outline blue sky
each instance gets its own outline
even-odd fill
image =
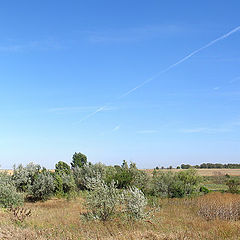
[[[210,42],[237,28],[240,24],[239,12],[240,2],[215,0],[209,1],[160,1],[154,0],[144,1],[134,0],[110,1],[104,0],[70,1],[27,1],[9,0],[1,3],[0,14],[0,134],[0,163],[3,168],[11,168],[13,164],[37,162],[51,169],[58,160],[69,162],[74,151],[85,153],[92,162],[102,162],[106,164],[120,164],[123,159],[136,162],[139,168],[151,168],[157,166],[176,166],[182,163],[198,164],[204,162],[239,162],[240,158],[240,30],[202,50],[165,72],[161,72]]]

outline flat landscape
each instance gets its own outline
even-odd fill
[[[231,194],[212,193],[211,194],[191,199],[159,199],[158,206],[160,208],[148,206],[148,210],[154,210],[148,219],[141,221],[130,221],[122,219],[120,216],[106,222],[96,221],[81,221],[80,214],[86,211],[83,204],[84,200],[84,196],[79,196],[77,199],[69,201],[62,199],[51,199],[46,202],[32,203],[26,203],[24,207],[32,210],[32,216],[26,219],[24,223],[18,223],[14,222],[11,212],[0,210],[0,239],[12,239],[25,240],[23,239],[33,240],[37,239],[44,240],[53,240],[57,239],[66,240],[76,240],[80,239],[97,240],[170,240],[221,240],[235,240],[239,239],[240,233],[240,221],[230,221],[218,219],[209,220],[200,214],[199,210],[201,206],[210,208],[215,207],[214,212],[225,206],[232,200],[240,202],[240,196],[235,196]]]
[[[198,175],[203,176],[223,176],[227,174],[231,176],[240,176],[240,169],[196,169]],[[163,172],[167,172],[169,171],[176,172],[187,171],[184,169],[160,169],[156,171]],[[151,169],[145,169],[142,171],[144,171],[150,174],[155,170]]]
[[[223,1],[215,0],[188,1],[130,0],[115,1],[111,0],[70,1],[48,0],[35,1],[23,0],[1,1],[0,14],[0,65],[1,69],[0,92],[0,240],[240,240],[240,31],[240,0]]]

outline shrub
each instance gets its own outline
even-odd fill
[[[174,179],[174,174],[171,172],[163,172],[159,173],[155,173],[153,177],[153,187],[152,185],[153,190],[152,191],[153,195],[164,197],[170,197],[171,195],[171,186],[173,185]]]
[[[29,163],[25,168],[23,165],[20,164],[17,168],[14,164],[14,169],[12,177],[12,179],[18,191],[25,192],[29,192],[31,186],[39,173],[40,173],[41,167],[40,165],[37,165],[33,163]]]
[[[170,172],[155,172],[153,178],[152,190],[152,194],[157,196],[173,198],[176,197],[182,197],[191,195],[199,192],[200,187],[199,186],[201,179],[196,173],[196,170],[190,169],[188,170],[176,173]]]
[[[206,194],[210,192],[210,190],[204,186],[201,186],[199,190],[200,192]]]
[[[8,175],[4,173],[0,173],[0,207],[13,207],[18,206],[23,204],[24,199],[23,194],[18,193],[15,186],[11,183],[11,177]]]
[[[227,190],[231,193],[237,193],[239,192],[239,188],[240,182],[238,179],[229,177],[226,183],[226,185],[227,185],[229,189]]]
[[[80,167],[78,168],[80,168],[87,163],[87,156],[79,152],[80,153],[77,153],[75,152],[72,158],[72,160],[71,164],[72,168]]]
[[[0,184],[0,207],[5,207],[5,208],[9,207],[18,206],[23,204],[24,198],[22,194],[17,192],[15,187],[12,185],[10,185]]]
[[[54,179],[51,173],[47,171],[44,171],[37,175],[37,176],[31,186],[30,190],[33,200],[46,200],[50,198],[50,197],[53,193],[55,188]]]
[[[113,182],[109,184],[107,184],[98,176],[95,178],[88,179],[88,181],[87,186],[90,190],[87,195],[86,200],[86,206],[89,211],[88,213],[84,215],[87,219],[98,219],[104,221],[108,220],[109,218],[115,214],[117,205],[119,204],[120,198],[119,190],[116,187],[115,183]]]
[[[67,163],[60,161],[55,166],[54,181],[55,179],[55,191],[58,196],[64,196],[65,194],[69,194],[75,191],[76,187],[76,186],[72,170],[71,170],[69,165]]]
[[[106,171],[106,176],[105,178],[106,182],[110,183],[111,181],[115,181],[119,189],[125,189],[131,186],[135,186],[142,190],[142,191],[146,191],[149,180],[148,176],[145,172],[138,170],[135,163],[131,163],[129,167],[128,166],[127,162],[124,160],[121,166],[108,167]]]
[[[124,191],[124,198],[125,208],[124,212],[126,213],[129,218],[141,219],[145,217],[146,215],[145,211],[144,211],[147,204],[147,201],[142,191],[135,187],[129,187],[128,189]]]
[[[78,188],[79,189],[83,190],[88,189],[87,186],[88,180],[97,176],[103,179],[105,175],[106,169],[105,165],[104,165],[100,163],[95,164],[87,163],[88,164],[84,164],[81,168],[79,167],[74,168],[73,171],[75,182]]]
[[[64,173],[68,175],[72,174],[71,173],[71,170],[69,165],[66,163],[62,161],[59,161],[55,166],[55,173]]]

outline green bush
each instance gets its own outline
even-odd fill
[[[59,173],[64,173],[68,175],[69,175],[71,174],[71,170],[69,165],[66,163],[62,161],[59,161],[55,166],[55,173],[61,174]]]
[[[37,201],[38,200],[46,200],[50,198],[53,195],[55,187],[54,179],[51,173],[47,171],[42,171],[44,172],[39,173],[33,182],[30,189],[30,193],[33,200]]]
[[[79,167],[75,167],[73,170],[74,179],[78,189],[83,190],[89,189],[87,187],[88,178],[89,179],[94,178],[97,176],[103,179],[105,175],[106,170],[106,166],[100,163],[93,164],[89,163],[85,163],[81,168]]]
[[[170,172],[155,172],[153,177],[152,190],[152,194],[158,196],[171,198],[188,196],[199,192],[201,179],[196,173],[196,170],[190,169],[185,171],[175,173],[168,171]]]
[[[140,170],[138,170],[135,163],[132,163],[128,166],[127,162],[124,160],[121,166],[107,167],[105,181],[109,183],[112,181],[116,182],[118,188],[121,189],[126,189],[126,188],[135,186],[145,192],[147,191],[149,179],[148,175],[144,172]]]
[[[0,173],[0,207],[15,207],[23,204],[24,198],[23,194],[17,192],[16,188],[12,183],[11,178],[8,174],[2,173]]]
[[[100,177],[98,177],[94,178],[88,179],[87,188],[91,190],[87,193],[86,202],[86,206],[89,211],[88,213],[84,215],[87,219],[98,219],[104,221],[108,220],[111,217],[115,214],[117,205],[119,204],[120,198],[119,190],[116,187],[114,181],[110,184],[106,184]]]
[[[72,158],[72,160],[71,164],[72,168],[76,168],[77,167],[81,168],[83,165],[87,164],[87,156],[79,152],[80,153],[77,153],[75,152]]]
[[[119,210],[119,214],[124,213],[128,217],[132,219],[141,219],[146,216],[145,212],[145,208],[147,204],[147,201],[142,191],[135,187],[130,187],[124,190],[118,189],[114,181],[110,183],[104,182],[101,177],[96,176],[95,178],[91,178],[87,179],[87,188],[91,190],[87,193],[86,200],[86,206],[88,210],[87,214],[82,214],[88,219],[97,219],[103,221],[109,220],[113,216],[117,213],[117,210]]]
[[[41,166],[33,163],[29,163],[25,168],[21,163],[17,168],[14,164],[14,169],[12,177],[12,181],[13,181],[18,191],[25,192],[29,192],[32,185],[34,181],[37,177],[41,170]]]
[[[54,176],[55,188],[55,193],[59,196],[64,196],[70,194],[71,194],[76,190],[76,186],[73,175],[72,173],[68,174],[64,173],[65,172],[57,173],[55,172]]]
[[[226,185],[227,185],[229,189],[227,190],[231,193],[238,193],[239,191],[240,181],[236,178],[231,177],[226,181]]]

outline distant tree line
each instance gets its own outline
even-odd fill
[[[196,169],[218,169],[222,168],[229,169],[240,169],[240,164],[229,164],[231,163],[227,164],[213,163],[203,163],[199,165],[182,164],[181,167],[181,169],[198,168]]]

